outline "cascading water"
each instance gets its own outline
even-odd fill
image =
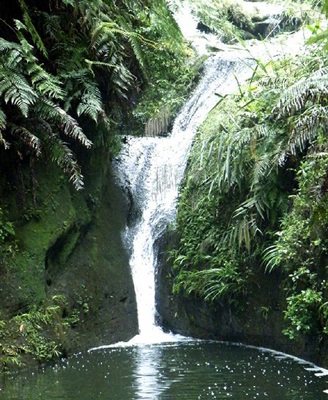
[[[138,216],[135,224],[127,229],[125,241],[131,245],[131,257],[130,261],[136,295],[138,312],[139,334],[132,342],[148,343],[172,340],[172,336],[165,335],[160,328],[156,326],[155,283],[156,258],[154,254],[154,244],[169,224],[174,223],[176,214],[176,205],[180,183],[183,177],[189,151],[197,129],[218,101],[220,96],[235,92],[240,84],[244,83],[254,72],[255,59],[274,58],[282,54],[298,51],[305,40],[301,31],[283,43],[276,41],[271,42],[269,50],[267,43],[258,43],[248,49],[235,49],[227,46],[225,51],[210,55],[206,63],[203,76],[193,94],[176,119],[170,137],[144,137],[140,138],[128,137],[127,143],[120,156],[116,161],[116,174],[122,186],[127,187],[132,198],[134,207]],[[196,25],[189,13],[188,28],[184,35],[194,39],[196,32]],[[204,52],[204,37],[202,37],[197,51]],[[292,47],[288,41],[292,41]]]
[[[197,129],[204,120],[209,111],[214,107],[218,100],[216,93],[223,95],[235,90],[237,86],[236,74],[239,82],[245,79],[252,73],[252,69],[246,60],[233,59],[217,55],[209,58],[205,67],[204,75],[190,99],[181,111],[174,124],[172,134],[168,137],[158,137],[128,138],[128,143],[117,161],[117,174],[124,185],[128,185],[136,208],[140,217],[134,227],[128,229],[126,235],[132,246],[131,266],[137,301],[139,329],[140,333],[136,340],[144,342],[150,342],[170,339],[155,325],[155,276],[156,260],[154,254],[154,243],[170,223],[174,222],[176,214],[176,203],[178,195],[179,186],[184,173],[189,149]]]

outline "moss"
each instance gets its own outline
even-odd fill
[[[41,304],[46,297],[46,275],[47,261],[49,249],[55,248],[57,243],[61,242],[66,244],[60,247],[61,254],[57,261],[59,264],[63,265],[75,247],[80,236],[80,227],[89,224],[92,214],[88,207],[83,193],[74,191],[65,180],[56,166],[50,165],[43,169],[40,165],[36,165],[33,174],[33,180],[25,176],[24,195],[23,200],[10,190],[6,191],[2,200],[4,205],[9,211],[9,218],[14,219],[16,248],[9,262],[5,264],[6,273],[3,280],[4,286],[4,292],[8,295],[4,306],[9,315],[22,311],[26,311],[33,305]]]

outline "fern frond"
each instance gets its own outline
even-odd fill
[[[52,75],[46,71],[38,64],[34,64],[28,66],[27,72],[31,78],[31,82],[37,91],[38,92],[43,95],[57,100],[64,100],[65,96],[65,92],[62,87],[60,79]]]
[[[5,139],[2,134],[2,130],[3,132],[6,128],[7,124],[7,117],[3,110],[1,108],[0,110],[0,144],[5,148],[3,149],[8,149],[10,146],[8,142]]]
[[[294,128],[289,138],[287,145],[287,149],[291,154],[295,154],[299,151],[303,151],[309,143],[313,142],[317,137],[319,132],[323,129],[327,129],[328,125],[328,108],[317,103],[309,108],[296,119],[296,123]]]
[[[278,118],[291,114],[294,114],[302,109],[309,100],[315,100],[317,101],[321,98],[328,95],[328,68],[325,67],[318,70],[313,73],[308,77],[301,79],[293,85],[286,89],[281,96],[276,106],[273,111],[278,114]]]
[[[48,58],[48,53],[44,44],[31,19],[28,10],[28,8],[24,0],[19,0],[19,3],[23,13],[23,19],[25,24],[24,24],[20,21],[16,20],[15,23],[17,30],[23,30],[29,33],[32,39],[36,46],[45,57]]]
[[[52,140],[51,147],[51,155],[52,161],[56,162],[59,167],[69,176],[69,181],[72,183],[76,190],[82,190],[84,185],[83,178],[80,167],[75,158],[75,155],[67,145],[67,144],[60,140],[57,136],[53,135]]]
[[[137,61],[138,61],[142,71],[145,72],[146,70],[146,61],[144,57],[143,52],[141,45],[142,44],[143,45],[147,44],[149,46],[154,47],[159,46],[154,43],[155,42],[150,42],[140,35],[136,35],[128,34],[127,37],[130,43]],[[131,27],[129,27],[125,21],[121,21],[121,25],[124,29],[124,31],[131,33]],[[145,77],[147,77],[145,73]]]
[[[99,61],[95,61],[87,59],[85,59],[85,61],[88,65],[89,66],[91,71],[92,71],[92,66],[98,66],[107,68],[111,70],[116,67],[116,64],[107,62]]]
[[[21,51],[20,45],[14,42],[12,42],[8,41],[1,37],[0,38],[0,54],[8,51],[15,50],[19,52]]]
[[[275,166],[272,159],[272,155],[267,152],[263,152],[261,155],[254,163],[252,171],[252,179],[250,187],[252,191],[255,188],[260,186],[263,181],[269,176]]]
[[[4,148],[6,150],[10,148],[10,144],[5,140],[0,130],[0,143]]]
[[[97,122],[99,113],[103,110],[102,104],[102,100],[100,91],[96,83],[90,80],[84,83],[85,89],[83,95],[82,93],[81,101],[77,108],[77,115],[79,116],[84,114],[88,116],[96,122]]]
[[[62,29],[61,24],[62,18],[58,15],[50,15],[47,13],[42,13],[42,17],[45,21],[44,26],[45,32],[48,37],[55,43],[58,41],[61,42],[61,37],[64,33]]]
[[[56,106],[56,111],[58,112],[58,116],[60,116],[63,132],[64,134],[77,140],[83,145],[87,148],[89,148],[92,146],[92,142],[87,138],[82,129],[79,125],[77,121],[63,110],[63,109],[58,106]]]
[[[63,134],[67,136],[77,140],[84,146],[88,148],[92,147],[92,143],[86,136],[76,120],[68,114],[59,106],[48,99],[43,99],[43,101],[36,104],[35,107],[36,114],[47,120],[51,120],[58,124]]]
[[[5,129],[6,127],[7,121],[7,117],[3,110],[0,107],[0,131]]]
[[[134,79],[134,77],[131,73],[123,64],[124,63],[120,63],[120,64],[115,66],[112,78],[113,83],[115,83],[114,90],[122,97],[128,99],[126,92],[127,92],[132,83]]]
[[[5,57],[6,57],[4,64],[8,68],[14,70],[20,69],[19,68],[21,62],[22,64],[23,56],[21,49],[12,49],[11,51],[6,53]]]
[[[14,124],[10,124],[9,129],[10,127],[10,132],[13,136],[20,137],[23,143],[27,145],[29,149],[33,151],[38,158],[41,154],[42,146],[40,139],[32,133],[26,128],[22,126],[18,126]]]
[[[131,36],[130,35],[129,40],[135,56],[140,66],[142,71],[145,72],[146,66],[146,61],[144,57],[142,49],[140,40],[138,40],[135,36]],[[147,77],[145,73],[144,75],[146,77]]]
[[[28,116],[30,106],[34,105],[38,98],[38,95],[34,89],[30,85],[27,81],[24,76],[4,67],[0,65],[0,96],[2,96],[5,102],[17,106],[20,111],[24,117]]]
[[[92,33],[92,40],[93,44],[98,43],[98,44],[103,42],[104,38],[108,35],[113,38],[117,33],[125,37],[130,41],[132,37],[138,40],[143,44],[153,47],[158,47],[158,45],[153,41],[146,38],[134,31],[130,31],[125,23],[126,30],[124,27],[121,27],[111,20],[110,22],[100,22],[95,28]]]

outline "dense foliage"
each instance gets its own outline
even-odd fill
[[[169,86],[167,82],[179,75],[181,82],[188,72],[185,66],[186,53],[181,34],[164,0],[154,2],[122,0],[113,1],[101,0],[91,2],[66,0],[58,1],[34,1],[16,0],[2,7],[0,25],[0,152],[2,159],[10,157],[17,163],[27,159],[44,157],[57,163],[68,176],[77,190],[83,187],[83,177],[74,149],[102,146],[112,153],[116,152],[118,144],[114,133],[119,125],[126,132],[129,127],[121,123],[139,100],[141,91],[162,82],[160,95],[158,101],[163,103],[163,89]],[[174,111],[188,89],[181,90],[187,84],[176,88],[182,93],[175,97]],[[144,110],[139,123],[145,124],[153,111],[150,107]]]
[[[241,0],[200,0],[196,1],[190,0],[183,1],[188,4],[193,14],[197,17],[198,23],[198,27],[206,33],[212,33],[219,37],[221,42],[228,43],[234,43],[237,41],[249,39],[263,39],[276,34],[282,29],[288,30],[292,30],[309,21],[317,2],[313,1],[305,1],[299,0],[295,1],[289,0],[283,2],[283,6],[280,11],[280,1],[269,0],[266,2],[267,6],[262,2],[258,3],[256,1],[248,2]],[[269,11],[271,3],[276,10],[279,10],[275,13]],[[268,18],[271,13],[272,15]]]
[[[164,134],[170,122],[189,90],[194,76],[189,64],[190,52],[165,0],[98,0],[94,1],[54,0],[15,0],[1,3],[0,22],[0,272],[1,284],[0,331],[0,366],[19,365],[24,357],[44,362],[64,354],[67,335],[89,315],[89,303],[96,302],[84,281],[83,268],[79,271],[80,282],[65,282],[69,288],[56,290],[52,275],[58,277],[55,271],[68,269],[68,260],[96,218],[107,183],[110,159],[117,154],[126,134],[145,134]],[[96,251],[90,263],[96,263],[94,270],[103,271],[101,258]],[[68,179],[76,190],[86,188],[81,192],[75,192],[67,183]],[[53,251],[55,268],[49,267]],[[115,215],[106,234],[115,226]],[[106,265],[110,270],[111,262],[107,258]],[[101,289],[97,287],[97,295],[102,296]]]
[[[175,291],[184,291],[212,301],[226,297],[231,301],[237,302],[245,296],[259,273],[280,270],[284,277],[281,285],[285,293],[286,307],[284,311],[286,322],[285,334],[292,339],[301,334],[327,335],[328,331],[328,295],[327,272],[328,224],[327,203],[328,199],[327,150],[327,73],[328,59],[320,44],[293,58],[272,60],[265,64],[259,62],[252,77],[246,86],[240,87],[239,94],[222,98],[200,130],[195,143],[187,177],[181,196],[178,217],[178,230],[180,234],[180,247],[173,255],[176,274]],[[325,46],[326,33],[318,34],[311,42],[322,42]]]

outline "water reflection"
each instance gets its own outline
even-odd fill
[[[213,342],[191,341],[161,344],[137,345],[126,347],[97,350],[86,354],[81,354],[55,367],[40,371],[34,371],[12,377],[7,377],[0,384],[0,398],[4,400],[136,400],[171,400],[226,399],[243,400],[247,399],[294,400],[328,400],[328,394],[323,392],[328,388],[327,376],[311,365],[286,356],[258,349]]]
[[[168,384],[164,376],[160,371],[160,367],[162,363],[162,352],[160,347],[156,346],[141,346],[136,348],[136,355],[137,355],[134,375],[137,399],[144,400],[149,399],[158,400],[160,395]]]

